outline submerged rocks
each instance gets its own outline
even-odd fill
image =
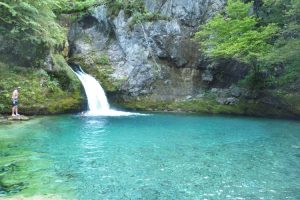
[[[64,198],[56,194],[49,194],[45,195],[41,195],[25,196],[19,195],[11,197],[1,197],[2,200],[63,200]]]

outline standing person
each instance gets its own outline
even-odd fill
[[[19,116],[18,111],[18,100],[20,87],[18,87],[13,91],[12,96],[12,116]]]

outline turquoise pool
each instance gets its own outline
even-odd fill
[[[83,117],[76,115],[68,115],[37,118],[28,122],[0,126],[0,197],[11,196],[24,196],[29,198],[36,195],[55,195],[59,199],[147,199],[257,199],[300,199],[300,123],[296,121],[261,119],[255,118],[203,116],[159,114],[153,114],[142,116],[112,117]]]

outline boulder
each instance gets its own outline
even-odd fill
[[[234,97],[240,97],[242,94],[242,89],[234,85],[233,85],[231,86],[230,86],[229,90],[231,95]]]
[[[222,98],[217,98],[216,100],[219,104],[226,105],[231,105],[235,104],[239,102],[239,99],[238,99],[234,97],[223,98],[221,97]]]
[[[17,115],[19,116],[9,116],[7,119],[11,121],[28,121],[30,118],[26,116],[22,115]]]

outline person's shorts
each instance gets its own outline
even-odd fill
[[[12,99],[12,106],[18,106],[18,100],[16,99]]]

